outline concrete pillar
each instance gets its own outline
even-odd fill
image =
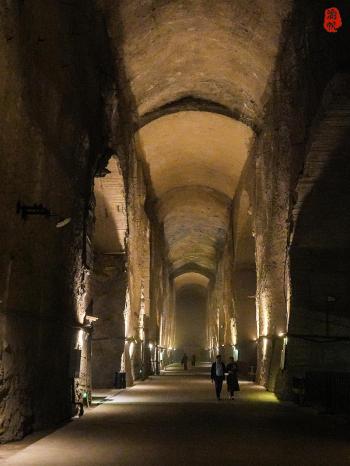
[[[125,257],[123,254],[115,255],[97,254],[95,260],[95,265],[93,281],[93,297],[94,303],[93,307],[95,316],[99,319],[95,322],[92,343],[92,384],[94,388],[102,388],[113,387],[115,372],[121,370],[121,359],[124,351],[125,337],[125,331],[124,312],[126,295],[127,279],[125,269]]]

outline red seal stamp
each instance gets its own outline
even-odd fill
[[[342,22],[340,13],[338,9],[339,8],[331,7],[333,8],[328,8],[325,10],[324,19],[324,23],[323,25],[325,30],[330,33],[336,33],[338,29],[342,26]]]

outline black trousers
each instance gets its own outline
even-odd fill
[[[224,378],[222,377],[216,377],[214,380],[215,384],[216,396],[218,398],[220,398]]]

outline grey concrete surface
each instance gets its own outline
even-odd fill
[[[345,420],[326,415],[320,415],[310,409],[298,407],[292,404],[278,402],[274,395],[249,382],[241,382],[241,390],[234,401],[228,400],[226,390],[222,402],[216,402],[213,388],[208,378],[207,367],[199,367],[186,374],[175,365],[158,377],[154,377],[131,388],[115,394],[109,390],[103,402],[99,396],[99,405],[89,410],[85,416],[68,424],[15,453],[2,464],[8,466],[144,466],[201,465],[260,466],[341,466],[350,465],[349,427]]]

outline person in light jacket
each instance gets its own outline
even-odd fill
[[[215,388],[217,400],[220,401],[223,382],[225,379],[225,374],[226,370],[225,365],[222,361],[221,355],[217,355],[216,357],[216,361],[212,364],[211,369],[211,379],[215,384]]]

